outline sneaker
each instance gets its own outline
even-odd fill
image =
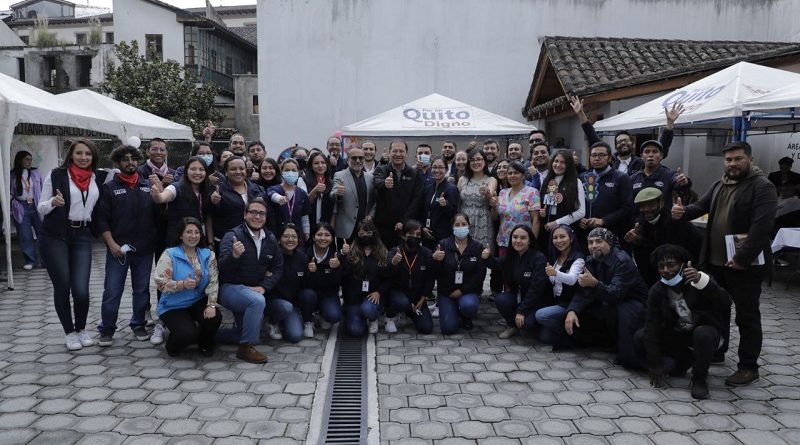
[[[470,331],[473,329],[473,323],[472,319],[466,318],[462,318],[462,325],[465,330]]]
[[[156,322],[153,318],[152,314],[150,309],[149,309],[145,311],[145,326],[148,327],[152,327]]]
[[[283,337],[280,330],[278,325],[272,324],[268,324],[269,332],[269,337],[273,340],[281,340],[284,338]]]
[[[508,327],[499,334],[499,338],[502,339],[507,339],[517,335],[518,331],[519,330],[515,327]]]
[[[113,335],[105,334],[101,334],[99,338],[98,339],[97,344],[102,347],[105,347],[112,346],[113,342]]]
[[[733,386],[744,386],[758,380],[759,376],[758,371],[751,370],[745,369],[738,369],[735,373],[728,377],[725,381],[726,385]]]
[[[314,326],[313,322],[305,322],[304,325],[303,334],[305,338],[313,338],[314,336]]]
[[[88,347],[92,346],[96,343],[95,342],[88,332],[86,330],[82,330],[77,333],[80,342],[83,347]]]
[[[368,330],[369,334],[377,334],[379,330],[379,328],[377,320],[373,320],[375,321],[370,321],[369,324]]]
[[[328,330],[331,329],[332,325],[332,324],[323,318],[320,318],[319,323],[320,329],[324,330]]]
[[[77,332],[73,332],[65,335],[65,342],[66,348],[70,351],[74,351],[81,350],[83,346],[82,345],[79,336]]]
[[[438,305],[434,304],[433,306],[429,306],[429,309],[431,313],[432,318],[439,318],[439,310]]]
[[[133,333],[137,340],[141,341],[145,341],[150,339],[150,335],[149,333],[144,326],[137,326],[132,329]]]
[[[692,379],[690,386],[690,391],[692,398],[700,400],[705,399],[709,397],[709,390],[707,382],[705,378],[701,379]]]
[[[25,264],[23,267],[24,270],[32,270],[34,266],[32,265],[34,264]]]
[[[392,317],[386,317],[385,320],[385,332],[390,333],[395,333],[397,332],[397,328],[395,323],[395,319]]]
[[[242,360],[250,363],[259,364],[267,362],[267,357],[265,354],[261,353],[251,344],[240,344],[237,351],[236,357]]]
[[[151,344],[156,345],[163,343],[164,339],[164,329],[161,323],[156,323],[153,330],[149,340]]]

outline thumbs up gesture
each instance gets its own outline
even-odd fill
[[[437,261],[441,261],[445,258],[445,253],[441,248],[439,244],[437,244],[436,249],[432,254],[432,258]]]
[[[392,172],[391,174],[387,175],[387,176],[384,183],[386,188],[389,189],[393,189],[394,185],[394,176]]]
[[[629,243],[635,243],[638,241],[640,228],[640,224],[637,222],[632,229],[627,232],[624,237],[624,240]]]
[[[341,250],[342,255],[348,255],[350,252],[350,247],[346,240],[344,240]]]
[[[578,155],[576,150],[573,150],[572,153],[573,159],[575,164],[577,165],[579,162]]]
[[[488,246],[487,244],[482,251],[481,254],[481,258],[484,260],[490,259],[489,258],[491,254],[491,251]]]
[[[233,257],[237,259],[241,257],[245,250],[245,245],[234,236],[233,240],[232,249],[232,253]]]
[[[384,148],[383,152],[381,156],[381,162],[384,163],[388,163],[389,159],[389,152],[388,148]]]
[[[592,274],[588,269],[584,269],[584,272],[579,275],[578,280],[578,284],[582,287],[596,287],[599,282]]]
[[[547,275],[553,277],[557,275],[557,272],[553,266],[548,262],[546,265],[545,271]]]
[[[194,289],[197,285],[197,281],[193,278],[190,277],[183,280],[184,288],[187,289]]]
[[[151,187],[151,191],[153,191],[157,193],[159,193],[164,190],[161,181],[156,174],[151,174],[148,178],[150,182]]]
[[[445,198],[444,193],[441,193],[440,197],[438,198],[438,202],[441,207],[445,207],[447,205],[447,201]]]
[[[679,220],[683,217],[685,213],[685,209],[683,205],[680,197],[677,198],[671,209],[671,217],[675,220]]]
[[[402,256],[399,249],[398,249],[394,256],[392,257],[391,262],[393,266],[395,266],[399,264],[402,259]]]
[[[341,197],[344,196],[345,191],[345,187],[344,184],[340,184],[337,188],[336,193],[337,197]]]
[[[216,186],[215,191],[210,195],[210,199],[212,203],[216,205],[220,203],[221,201],[221,196],[219,188],[219,186]]]
[[[333,255],[329,261],[329,266],[333,269],[339,268],[338,267],[342,264],[341,263],[337,255]]]
[[[694,284],[698,282],[701,277],[699,271],[693,267],[692,262],[688,261],[683,270],[683,275],[685,282]]]
[[[683,174],[682,170],[679,166],[676,170],[675,180],[675,184],[678,185],[682,186],[687,184],[688,182],[688,178]]]
[[[254,170],[251,174],[251,181],[257,181],[261,178],[260,173],[261,172],[257,171]]]
[[[316,262],[312,259],[312,260],[308,265],[307,267],[309,272],[311,273],[315,273],[317,270]]]
[[[57,195],[52,198],[51,199],[51,203],[54,207],[58,207],[66,205],[65,204],[65,200],[60,190],[56,188],[56,194]]]

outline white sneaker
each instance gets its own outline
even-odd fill
[[[82,345],[79,336],[77,332],[73,332],[65,335],[65,345],[69,351],[74,351],[81,350],[83,346]]]
[[[25,264],[23,267],[24,270],[32,270],[33,268],[33,264]]]
[[[395,323],[395,319],[392,317],[386,317],[385,320],[385,332],[390,333],[395,333],[397,332],[397,328]]]
[[[95,341],[94,340],[86,330],[83,330],[77,333],[77,334],[82,347],[89,347],[94,345]]]
[[[303,334],[305,338],[313,338],[314,336],[314,326],[313,322],[305,322],[304,325]]]
[[[378,321],[376,320],[369,322],[368,331],[370,334],[374,334],[378,333],[379,330]]]
[[[519,330],[515,327],[508,327],[503,331],[499,334],[499,338],[503,339],[507,339],[517,335],[518,331]]]
[[[269,330],[269,337],[273,340],[279,340],[283,339],[279,326],[274,324],[268,324]]]
[[[164,329],[161,323],[159,322],[155,324],[155,325],[152,333],[149,340],[151,344],[156,345],[163,343],[164,339]]]
[[[438,305],[434,303],[433,305],[429,305],[429,309],[431,313],[432,318],[438,318],[439,316],[439,310]]]

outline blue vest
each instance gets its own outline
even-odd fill
[[[209,282],[209,264],[211,255],[211,251],[206,248],[198,248],[196,249],[200,262],[202,271],[202,275],[198,281],[198,285],[193,289],[186,289],[175,292],[163,292],[157,307],[157,311],[159,316],[168,311],[176,309],[186,308],[192,305],[198,300],[204,297],[204,291]],[[179,246],[166,249],[164,254],[168,254],[172,260],[172,274],[173,280],[178,281],[192,277],[196,279],[192,265],[186,257],[181,247]]]

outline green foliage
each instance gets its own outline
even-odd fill
[[[97,45],[102,43],[102,27],[99,20],[96,16],[90,18],[89,21],[90,29],[88,39],[90,45]]]
[[[34,23],[35,27],[34,31],[35,39],[35,43],[38,48],[46,48],[58,46],[59,42],[54,33],[49,32],[49,20],[46,14],[42,13],[34,19]]]
[[[221,114],[214,106],[214,100],[218,90],[216,85],[207,83],[198,89],[198,76],[191,70],[182,70],[178,63],[171,60],[163,61],[153,54],[146,56],[140,55],[137,40],[129,44],[123,41],[115,46],[115,54],[120,64],[110,64],[106,70],[105,80],[99,89],[104,93],[113,95],[115,99],[172,121],[190,126],[196,135],[202,134],[202,129],[208,120],[217,121],[221,119]]]

